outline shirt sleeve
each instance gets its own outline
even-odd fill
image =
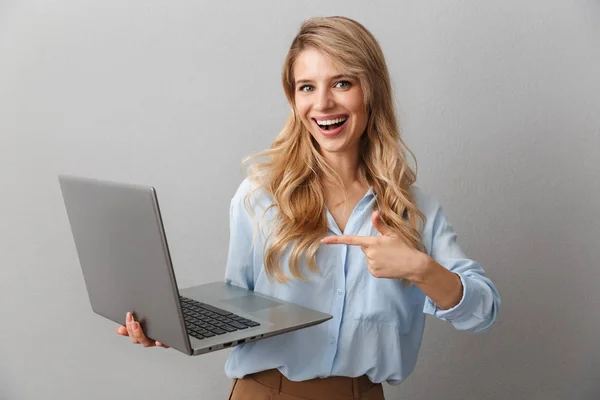
[[[441,206],[435,201],[432,214],[428,215],[428,219],[433,216],[432,227],[432,237],[430,255],[435,261],[459,276],[463,287],[463,295],[459,303],[453,308],[446,310],[441,310],[430,298],[426,297],[423,311],[445,321],[451,322],[456,329],[479,333],[487,331],[493,324],[497,318],[501,303],[500,294],[490,279],[486,275],[480,264],[467,258],[457,243],[457,236],[453,227],[447,219]]]
[[[240,186],[231,201],[229,216],[230,230],[228,254],[225,276],[225,281],[229,284],[249,289],[254,291],[254,248],[253,244],[254,226],[253,220],[244,203],[249,186],[248,181],[244,181]]]

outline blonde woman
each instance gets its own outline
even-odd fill
[[[292,109],[288,122],[269,150],[258,155],[261,160],[250,165],[248,179],[242,183],[231,203],[231,236],[226,278],[231,283],[334,315],[333,319],[319,325],[235,348],[224,367],[233,382],[230,399],[383,399],[382,382],[401,383],[414,369],[424,327],[425,312],[453,323],[457,329],[481,332],[489,328],[496,318],[501,301],[498,293],[479,265],[465,256],[455,241],[456,236],[437,201],[414,186],[415,174],[409,167],[395,116],[390,80],[382,51],[375,38],[360,24],[347,18],[333,17],[307,20],[293,41],[283,67],[283,88]]]
[[[231,236],[225,280],[233,284],[334,315],[332,319],[319,325],[235,347],[224,368],[233,381],[229,400],[292,399],[384,399],[381,383],[399,384],[414,370],[427,313],[452,323],[456,329],[484,333],[496,320],[500,306],[500,295],[479,264],[467,258],[456,243],[456,235],[438,202],[415,186],[416,175],[407,164],[407,149],[400,136],[394,110],[390,80],[382,51],[375,38],[360,23],[340,16],[305,20],[290,48],[283,67],[283,87],[291,108],[289,119],[269,150],[249,159],[248,177],[239,187],[230,205]],[[143,332],[122,329],[122,333],[144,344]]]

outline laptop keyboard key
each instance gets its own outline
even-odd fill
[[[202,305],[201,303],[201,307],[210,311],[217,314],[225,316],[226,315],[232,315],[232,313],[203,303]]]
[[[255,322],[250,320],[244,319],[245,320],[241,320],[237,321],[239,322],[246,325],[252,327],[261,325]]]
[[[201,334],[197,332],[193,331],[190,331],[191,336],[192,336],[198,339],[204,339],[205,337]]]
[[[237,328],[241,330],[242,329],[246,329],[249,327],[247,326],[235,321],[228,324],[230,325]]]
[[[222,328],[222,329],[228,332],[233,332],[238,330],[232,326],[226,325],[220,327]]]

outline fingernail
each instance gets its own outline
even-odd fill
[[[131,322],[132,318],[132,316],[130,312],[127,312],[126,317],[126,322],[129,323]]]
[[[139,328],[139,324],[136,322],[134,322],[133,325],[133,331],[136,332],[137,332]]]

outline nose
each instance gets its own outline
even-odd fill
[[[316,101],[314,106],[315,110],[320,111],[324,111],[335,107],[335,102],[332,94],[328,89],[323,89],[318,91]]]

